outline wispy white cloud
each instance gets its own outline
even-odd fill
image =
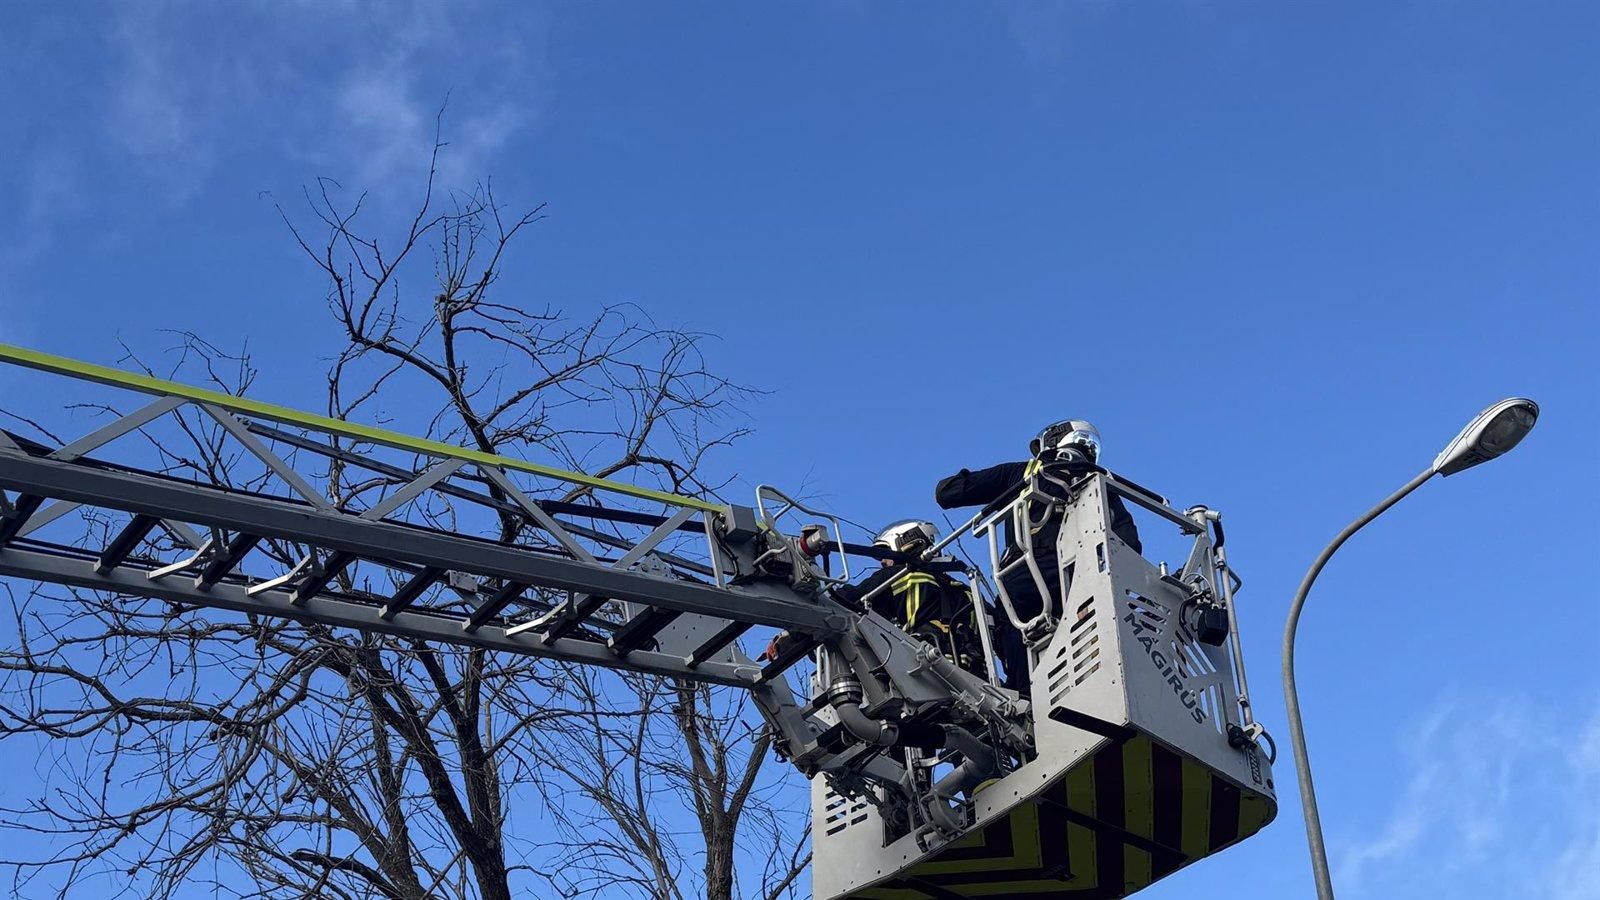
[[[1529,697],[1505,696],[1496,698],[1448,699],[1420,719],[1402,743],[1400,757],[1409,772],[1385,822],[1365,837],[1333,841],[1334,865],[1342,891],[1352,897],[1441,896],[1522,898],[1535,896],[1563,900],[1600,900],[1600,707],[1576,711],[1550,708]]]
[[[1571,798],[1581,813],[1572,836],[1552,863],[1548,880],[1548,897],[1552,900],[1600,900],[1600,713],[1590,721],[1570,757],[1570,766],[1578,775]]]
[[[441,159],[441,188],[468,188],[493,171],[499,157],[518,133],[534,122],[547,97],[544,12],[515,5],[492,9],[490,0],[364,2],[360,0],[246,0],[226,4],[150,1],[109,5],[98,18],[43,7],[0,28],[0,75],[29,94],[0,128],[12,157],[0,173],[0,199],[12,213],[0,226],[0,310],[22,303],[30,273],[71,234],[74,245],[119,241],[122,220],[98,212],[114,208],[170,209],[182,207],[229,176],[249,192],[293,188],[324,175],[369,194],[369,204],[414,203],[435,136],[435,119],[448,97],[443,136],[450,145]]]
[[[518,129],[534,120],[542,93],[531,84],[541,70],[538,40],[529,37],[536,20],[519,14],[519,28],[486,14],[473,3],[255,3],[216,7],[151,2],[118,6],[109,33],[107,136],[145,176],[159,183],[170,201],[184,201],[232,158],[263,149],[382,194],[390,181],[410,190],[433,142],[435,115],[449,95],[450,174],[477,178]]]
[[[139,157],[153,158],[192,153],[198,143],[189,123],[200,104],[196,93],[210,84],[208,78],[183,77],[171,35],[153,11],[159,6],[124,6],[112,22],[111,44],[117,49],[118,63],[109,73],[113,99],[109,108],[108,135],[114,142]]]
[[[17,171],[19,204],[12,212],[18,225],[17,240],[6,243],[2,249],[9,263],[20,265],[47,249],[52,239],[53,227],[58,221],[73,216],[83,209],[87,199],[82,187],[81,162],[75,154],[63,147],[47,145],[31,154]]]
[[[0,316],[0,340],[13,343],[24,341],[26,335],[21,329],[26,319],[10,312],[30,302],[18,276],[55,247],[64,224],[82,215],[89,205],[89,198],[84,188],[81,159],[67,148],[50,142],[21,153],[10,174],[11,215],[5,220],[8,227],[0,230],[0,307],[6,314]]]

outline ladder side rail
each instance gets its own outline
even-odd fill
[[[391,557],[419,566],[432,565],[550,588],[594,594],[655,606],[822,634],[834,631],[843,624],[830,608],[791,597],[767,596],[752,590],[721,589],[703,584],[621,571],[604,565],[534,554],[522,549],[396,523],[367,521],[353,515],[320,511],[280,499],[238,494],[205,486],[0,452],[0,484],[15,490],[224,529],[241,530],[369,558]]]
[[[238,418],[224,405],[167,392],[154,401],[62,447],[50,449],[29,440],[28,447],[56,459],[75,460],[117,438],[191,404],[199,406],[272,473],[284,481],[293,492],[317,507],[332,508],[332,503],[259,439],[257,435],[275,440],[294,437],[287,433]],[[571,554],[582,557],[588,552],[573,536],[624,549],[630,546],[624,539],[579,526],[563,527],[514,487],[501,469],[480,463],[481,469],[493,469],[492,483],[508,485],[507,492],[524,503],[503,504],[490,497],[452,486],[454,495],[513,509],[523,518],[551,535]],[[22,509],[9,505],[4,523],[11,536],[27,536],[81,507],[78,502],[58,500],[43,506],[21,497]],[[431,487],[444,487],[440,482],[468,462],[462,456],[445,456],[424,470],[425,478],[409,471],[403,476],[411,483],[378,504],[382,509],[373,515],[381,518]],[[313,445],[319,450],[397,477],[396,467],[312,441],[290,440],[291,446]],[[656,525],[667,517],[598,507],[583,511],[610,518]],[[165,527],[196,549],[218,550],[179,522],[171,521]],[[674,555],[669,561],[699,575],[712,575],[711,567]],[[309,415],[295,414],[299,426],[315,430],[316,424]],[[96,379],[121,387],[131,386],[116,379]],[[679,507],[699,511],[705,504],[697,502]],[[564,503],[557,506],[578,510],[581,505]],[[701,531],[698,525],[684,525],[683,530]],[[0,361],[5,361],[4,348],[0,346]],[[64,372],[71,377],[81,377],[73,372]]]
[[[674,516],[662,516],[626,509],[560,502],[551,504],[565,512],[627,523],[655,525],[657,530],[640,546],[618,535],[558,522],[542,509],[545,504],[523,495],[504,470],[476,463],[485,483],[498,487],[515,503],[444,482],[468,463],[458,458],[443,457],[417,472],[238,417],[215,405],[166,396],[70,445],[71,454],[22,438],[29,455],[66,455],[90,466],[149,475],[188,485],[193,483],[164,473],[144,472],[82,455],[165,414],[193,404],[219,424],[254,457],[308,503],[329,511],[335,506],[261,440],[285,441],[295,449],[308,449],[378,473],[400,487],[358,516],[368,519],[383,519],[430,488],[449,488],[449,493],[501,511],[510,511],[534,527],[552,535],[569,554],[595,559],[574,537],[579,536],[601,545],[621,549],[629,563],[637,561],[678,529],[705,536],[710,559],[717,559],[712,516],[690,523],[699,506],[680,506]],[[217,532],[205,540],[175,519],[162,523],[196,549],[190,556],[157,569],[158,577],[196,570],[196,586],[203,590],[236,570],[261,540],[243,531],[230,537]],[[296,601],[303,602],[324,590],[335,576],[368,555],[347,550],[325,553],[314,546],[298,563],[252,590],[291,586]],[[521,593],[528,585],[502,580],[500,589],[482,596],[472,591],[461,595],[477,608],[468,614],[464,627],[470,630],[483,626],[514,601],[521,608],[535,606],[534,615],[551,611],[549,603],[533,603]],[[684,611],[638,604],[638,613],[649,612],[651,620],[628,632],[628,643],[611,643],[620,656],[632,653],[679,617]],[[693,669],[756,623],[734,619],[696,650],[685,648],[685,659]],[[445,578],[403,583],[383,609],[390,616],[414,603],[425,589]],[[570,615],[559,634],[541,635],[545,640],[571,635],[608,599],[590,593],[580,615]],[[716,577],[717,569],[659,550],[655,557],[695,575]],[[131,555],[138,540],[131,545],[101,550],[101,569],[112,568]],[[82,506],[77,501],[55,501],[56,518]],[[278,495],[219,485],[224,490],[278,500]],[[21,523],[38,506],[30,502],[12,524]],[[596,639],[586,629],[582,637]]]
[[[275,422],[434,457],[453,458],[519,472],[675,506],[692,506],[711,513],[720,510],[719,504],[522,460],[451,445],[440,441],[406,435],[384,429],[287,408],[251,398],[210,390],[6,344],[0,344],[0,362],[14,364],[82,380],[163,397],[175,397],[196,403],[213,405],[232,413],[257,417]]]
[[[384,619],[380,597],[369,603],[320,594],[296,606],[291,591],[280,588],[252,592],[239,579],[228,577],[203,591],[195,589],[191,579],[151,579],[148,572],[129,564],[97,574],[94,560],[12,546],[0,551],[0,575],[117,594],[152,598],[197,606],[314,623],[564,661],[748,688],[754,673],[753,667],[708,660],[691,669],[680,657],[640,650],[621,659],[602,644],[574,638],[548,642],[520,639],[499,629],[464,630],[457,619],[414,609],[398,610]]]
[[[330,511],[334,505],[262,441],[250,424],[212,403],[195,403],[260,462],[309,504]],[[421,473],[401,472],[379,461],[340,452],[354,464],[385,469],[402,487],[360,515],[367,519],[384,518],[467,464],[463,459],[450,457],[439,459]],[[74,460],[116,438],[193,402],[181,397],[165,396],[55,451],[29,441],[30,448],[51,458]],[[170,569],[177,572],[198,565],[204,565],[198,584],[203,587],[235,568],[260,540],[243,533],[228,541],[203,542],[197,535],[189,541],[200,553]],[[558,523],[511,483],[503,471],[478,463],[488,482],[502,488],[517,504],[500,504],[549,534],[571,555],[593,561],[593,556]],[[21,509],[8,509],[7,528],[34,531],[81,506],[78,502],[59,500],[46,507],[47,517],[40,516],[38,503],[28,499]],[[307,575],[296,595],[303,599],[318,591],[354,557],[345,552],[317,566],[313,555],[289,571]],[[679,527],[699,533],[702,527],[685,523],[699,509],[684,505],[673,518],[634,514],[627,517],[657,524],[673,519]],[[469,627],[477,627],[518,597],[519,591],[502,591],[492,609],[481,608],[469,620]],[[629,543],[593,529],[580,529],[607,546],[629,548]],[[710,568],[679,558],[679,562],[709,575]],[[133,547],[122,547],[107,559],[124,558]],[[470,498],[494,502],[494,498],[463,491]],[[659,544],[664,535],[649,540],[649,548]],[[288,436],[283,432],[272,431],[268,437]],[[103,465],[94,459],[83,459],[88,464]],[[644,553],[635,552],[630,559],[636,559]]]
[[[588,549],[509,480],[512,469],[698,511],[718,509],[714,504],[447,445],[274,406],[246,398],[0,345],[0,361],[24,365],[80,380],[157,395],[156,400],[85,437],[49,452],[64,458],[76,458],[158,418],[192,404],[215,421],[253,457],[307,503],[328,510],[335,505],[255,434],[256,424],[240,418],[238,412],[328,436],[399,448],[438,460],[420,476],[410,472],[410,484],[377,505],[376,517],[385,516],[471,461],[489,484],[511,498],[520,517],[549,535],[572,557],[594,562]],[[177,569],[203,564],[202,583],[213,581],[240,563],[258,541],[242,536],[230,541],[217,534],[207,543],[174,521],[168,526],[198,550],[195,558]],[[20,509],[8,504],[7,515],[0,524],[0,536],[10,540],[25,525],[33,532],[79,507],[76,501],[57,500],[39,519],[39,502],[19,494]],[[318,565],[314,553],[289,570],[290,579],[302,577],[300,599],[314,593],[352,557],[346,552]],[[627,547],[622,539],[606,539],[597,529],[583,529],[606,546]],[[703,575],[714,571],[679,558]],[[503,591],[506,603],[517,598],[517,591]],[[472,619],[474,625],[488,618],[481,613]]]

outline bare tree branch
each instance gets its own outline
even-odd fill
[[[567,896],[790,897],[806,863],[803,811],[797,811],[741,694],[706,687],[210,611],[162,601],[5,583],[11,632],[0,646],[0,737],[39,747],[47,776],[36,798],[4,811],[11,830],[41,852],[3,851],[14,895],[174,897],[200,883],[230,895],[258,897],[508,898],[543,885]],[[440,143],[436,143],[419,205],[391,238],[364,228],[365,196],[344,203],[339,183],[323,178],[304,192],[306,214],[277,209],[296,244],[323,279],[338,350],[326,365],[326,410],[333,417],[385,422],[483,451],[544,461],[680,493],[710,496],[722,487],[708,460],[747,433],[737,407],[751,392],[715,374],[700,353],[707,336],[660,326],[635,306],[618,305],[584,316],[496,296],[509,248],[543,217],[543,206],[508,215],[486,183],[470,193],[445,195],[437,184]],[[210,418],[185,414],[169,434],[146,436],[154,469],[188,479],[266,492],[276,483]],[[248,348],[231,353],[184,332],[159,372],[242,395],[258,377]],[[420,500],[409,514],[419,523],[465,531],[482,525],[496,540],[535,547],[548,543],[510,513],[476,524],[448,503]],[[312,476],[340,508],[367,508],[396,484],[329,459]],[[309,548],[267,541],[260,551],[286,569],[305,557]],[[75,521],[87,537],[106,538],[119,524],[85,512]],[[375,575],[357,565],[338,575],[340,590],[358,590]],[[125,363],[156,370],[130,349]],[[189,551],[159,532],[162,547]]]

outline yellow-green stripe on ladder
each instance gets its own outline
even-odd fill
[[[453,458],[546,477],[672,505],[710,511],[721,510],[719,504],[493,454],[341,420],[215,391],[5,344],[0,344],[0,361],[154,395],[178,397],[193,402],[210,404],[238,413],[437,457]]]

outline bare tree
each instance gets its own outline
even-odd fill
[[[219,893],[267,897],[508,898],[515,894],[717,898],[790,896],[807,862],[805,818],[741,696],[724,690],[282,621],[258,620],[159,601],[34,585],[6,584],[15,631],[0,649],[0,736],[39,744],[47,778],[31,802],[7,812],[13,832],[31,832],[39,853],[8,858],[15,894],[67,896],[92,885],[101,894],[171,897],[198,883]],[[325,279],[339,350],[327,365],[327,414],[340,418],[391,421],[489,453],[535,458],[696,496],[716,494],[707,455],[744,434],[736,407],[747,391],[710,372],[700,353],[703,336],[656,324],[637,307],[610,307],[584,319],[496,296],[506,252],[542,214],[542,207],[508,219],[488,187],[440,199],[431,167],[422,201],[392,239],[362,230],[364,197],[345,205],[332,181],[306,191],[309,219],[283,215],[295,240]],[[162,472],[250,490],[267,477],[246,467],[214,423],[183,419],[182,440],[158,440],[150,449]],[[248,353],[226,354],[195,335],[184,335],[177,360],[161,369],[243,394],[257,376]],[[332,500],[355,510],[390,486],[330,458],[319,475]],[[515,516],[502,515],[485,528],[503,543],[533,545],[543,540]],[[416,513],[432,525],[466,530],[457,508],[436,503]],[[285,567],[304,555],[305,548],[271,543],[263,551]],[[432,261],[430,288],[416,297],[411,272]],[[338,576],[347,590],[366,576],[354,567]],[[84,518],[80,528],[104,531],[114,524]],[[581,486],[551,497],[571,501],[586,492]]]
[[[627,728],[603,727],[599,721],[565,720],[540,729],[535,740],[557,781],[552,796],[567,795],[561,784],[576,786],[581,804],[561,804],[553,811],[569,852],[569,866],[549,876],[550,886],[564,896],[630,893],[663,898],[781,897],[791,893],[808,860],[804,830],[796,832],[796,823],[807,821],[806,809],[789,804],[765,768],[770,740],[752,728],[741,707],[724,690],[635,676],[613,678],[591,671],[573,672],[567,687],[577,694],[579,708],[602,709],[637,699],[645,712]],[[740,851],[755,855],[757,882],[742,892],[735,891]]]

